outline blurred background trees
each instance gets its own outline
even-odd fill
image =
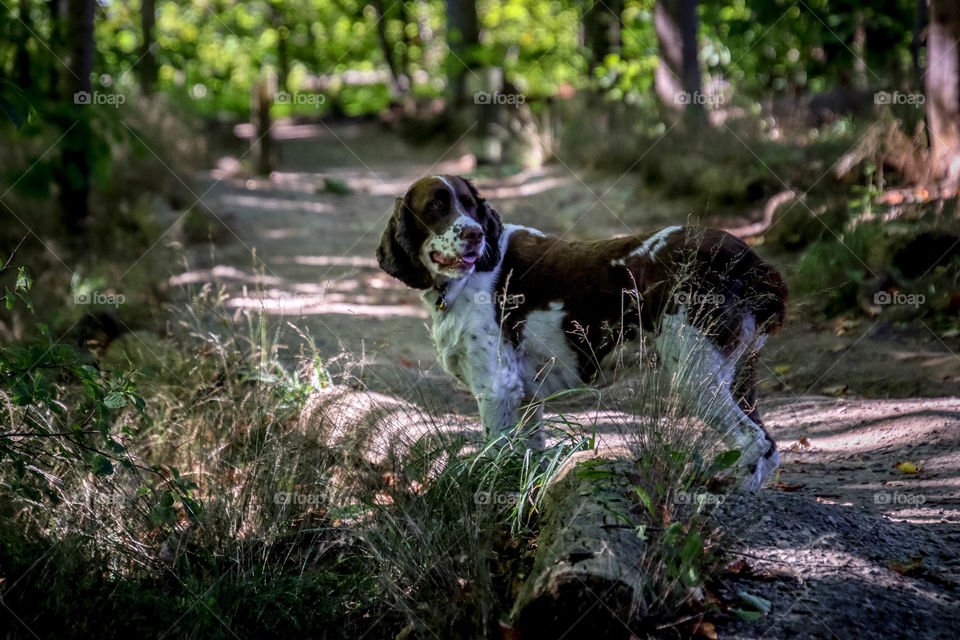
[[[473,141],[480,163],[518,164],[547,161],[558,149],[545,142],[541,153],[524,153],[522,135],[549,139],[584,126],[616,131],[636,156],[684,112],[683,129],[723,128],[736,121],[769,139],[816,137],[817,129],[858,116],[876,120],[884,110],[891,112],[904,134],[919,141],[911,168],[899,167],[904,179],[890,184],[955,183],[960,179],[958,101],[958,7],[945,0],[907,0],[771,2],[672,0],[273,0],[176,3],[171,1],[17,0],[0,5],[0,106],[6,114],[1,135],[9,141],[43,139],[30,159],[46,168],[16,187],[37,196],[56,195],[66,230],[80,234],[89,216],[91,190],[111,180],[116,144],[136,144],[136,132],[117,124],[117,110],[91,110],[77,95],[136,109],[139,100],[159,91],[177,110],[217,123],[251,120],[257,111],[250,90],[259,79],[269,79],[269,90],[293,98],[273,100],[269,117],[328,118],[380,115],[396,125]],[[593,164],[606,162],[618,152],[597,148]],[[589,152],[574,148],[573,158]]]

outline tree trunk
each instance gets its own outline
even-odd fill
[[[157,71],[155,57],[153,52],[154,42],[155,8],[155,0],[141,0],[141,16],[142,38],[139,66],[139,75],[141,90],[144,95],[152,93],[156,78]]]
[[[271,131],[272,125],[270,111],[274,96],[272,79],[262,76],[253,83],[251,90],[251,122],[254,126],[254,131],[251,140],[251,151],[254,162],[254,169],[257,174],[263,176],[268,176],[273,170],[272,144]]]
[[[865,60],[866,54],[866,41],[867,35],[865,21],[865,15],[863,9],[856,9],[853,14],[854,28],[852,44],[853,64],[853,85],[858,89],[862,90],[867,88],[868,84],[867,72],[868,70]]]
[[[960,38],[960,4],[955,0],[930,0],[930,22],[927,42],[926,113],[931,145],[931,167],[934,179],[950,185],[960,184],[960,47],[956,46]]]
[[[595,0],[583,16],[584,39],[590,55],[589,62],[591,70],[600,65],[608,54],[620,52],[622,44],[621,35],[623,0],[613,0],[605,2],[601,0]]]
[[[395,59],[393,49],[387,36],[386,25],[387,16],[384,9],[382,0],[374,0],[371,4],[375,11],[376,23],[376,29],[381,50],[390,74],[391,86],[391,96],[395,101],[400,99],[405,92],[405,82],[400,78],[403,74]]]
[[[927,0],[917,0],[917,4],[910,48],[915,86],[915,89],[920,90],[924,87],[924,73],[921,61],[921,54],[925,44],[926,31],[928,24],[928,17]]]
[[[638,507],[640,503],[629,479],[635,469],[627,451],[616,449],[576,453],[561,469],[544,495],[537,550],[533,568],[516,600],[511,617],[523,640],[550,639],[565,637],[627,638],[627,629],[646,609],[642,593],[646,580],[642,566],[645,542],[638,534],[637,525],[646,522]]]
[[[90,180],[90,163],[89,152],[92,135],[89,117],[85,110],[91,105],[83,104],[85,94],[88,101],[92,92],[91,77],[93,69],[95,0],[69,0],[68,6],[66,39],[68,48],[67,67],[69,71],[65,101],[75,106],[76,120],[62,122],[66,134],[60,144],[63,150],[57,180],[60,190],[60,203],[66,229],[76,239],[83,235],[89,214]]]
[[[289,73],[289,30],[285,22],[282,8],[275,4],[271,4],[271,15],[272,23],[277,35],[277,91],[282,92],[287,92],[287,80]]]
[[[52,49],[58,50],[57,43],[61,42],[62,38],[62,27],[61,23],[62,9],[61,4],[62,0],[48,0],[51,42],[49,43]],[[49,90],[48,94],[51,99],[57,100],[62,97],[59,86],[60,80],[60,66],[58,62],[46,65],[49,70]]]
[[[31,72],[31,60],[28,45],[32,32],[34,31],[30,14],[27,4],[24,3],[19,6],[19,17],[21,24],[22,37],[17,44],[14,62],[16,83],[20,89],[25,90],[30,89],[33,84]]]
[[[672,110],[682,110],[692,115],[695,120],[702,120],[705,113],[702,94],[697,39],[698,30],[697,13],[697,0],[657,0],[654,10],[654,27],[658,38],[660,58],[655,74],[655,89],[663,105]]]
[[[466,75],[475,64],[474,51],[479,45],[479,23],[475,0],[446,0],[447,14],[447,39],[450,55],[448,62],[449,82],[451,88],[454,108],[461,107],[467,103]]]

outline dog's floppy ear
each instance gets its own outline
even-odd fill
[[[381,241],[376,253],[379,265],[385,272],[413,288],[420,289],[430,288],[433,284],[430,274],[419,258],[418,249],[410,235],[413,230],[408,218],[409,214],[403,198],[397,198],[394,212],[387,227],[382,236]]]
[[[465,180],[477,204],[479,217],[479,221],[483,228],[485,247],[476,265],[476,271],[492,271],[501,260],[500,241],[503,230],[503,225],[499,213],[489,205],[485,199],[480,196],[478,191],[469,180]]]

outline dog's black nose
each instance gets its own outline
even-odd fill
[[[473,227],[465,227],[459,234],[460,239],[477,243],[481,241],[483,237],[483,232],[479,228]]]

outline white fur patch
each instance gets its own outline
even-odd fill
[[[675,313],[664,316],[655,343],[664,371],[670,378],[672,388],[679,394],[686,406],[695,412],[723,438],[731,438],[741,452],[740,465],[745,468],[756,467],[746,484],[748,489],[757,489],[780,462],[776,454],[768,458],[763,457],[772,444],[765,432],[742,411],[734,397],[731,389],[739,360],[758,348],[754,335],[756,323],[752,316],[744,319],[742,331],[747,337],[730,356],[724,356],[702,331],[687,322],[684,308]]]
[[[648,255],[652,261],[655,261],[655,255],[666,245],[667,239],[673,233],[682,229],[682,226],[670,226],[661,230],[648,238],[636,249],[629,254],[630,257],[640,257]]]
[[[522,350],[520,363],[525,389],[528,396],[541,399],[561,391],[579,386],[580,382],[577,355],[571,347],[563,327],[563,320],[566,313],[561,303],[552,302],[549,310],[540,310],[529,313],[522,331]]]

